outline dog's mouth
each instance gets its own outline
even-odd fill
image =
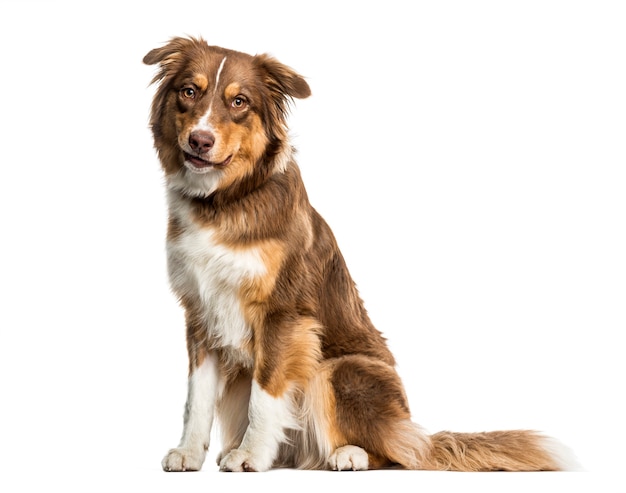
[[[220,162],[214,162],[200,158],[199,156],[195,156],[188,153],[184,151],[185,165],[192,171],[202,173],[214,168],[222,168],[228,165],[232,159],[232,155],[227,157],[224,161]]]

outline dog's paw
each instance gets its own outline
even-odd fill
[[[259,458],[254,457],[250,452],[240,449],[234,449],[224,456],[221,460],[219,464],[221,471],[232,472],[257,472],[269,470],[271,466],[271,461],[265,461]]]
[[[201,469],[205,456],[205,451],[203,450],[199,451],[185,448],[174,448],[169,451],[162,461],[162,466],[165,472],[198,471]]]
[[[337,471],[352,470],[367,470],[369,463],[367,452],[363,449],[359,447],[351,445],[347,445],[339,448],[329,457],[328,461],[330,468]]]

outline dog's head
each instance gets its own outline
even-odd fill
[[[174,38],[164,46],[151,51],[142,59],[147,65],[159,64],[159,68],[152,82],[159,85],[153,101],[150,121],[156,148],[170,186],[195,196],[206,196],[237,183],[249,182],[249,187],[287,166],[292,150],[287,140],[286,115],[291,98],[304,98],[310,96],[310,88],[304,79],[291,69],[266,55],[253,56],[209,45],[204,40],[193,38]]]

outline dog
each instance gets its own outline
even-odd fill
[[[168,207],[167,260],[170,283],[184,310],[189,364],[188,389],[181,442],[162,459],[164,471],[195,471],[203,467],[215,416],[219,421],[223,448],[217,460],[221,471],[265,471],[277,466],[307,469],[362,470],[395,467],[419,470],[491,471],[551,471],[568,469],[570,459],[559,443],[539,433],[525,430],[476,433],[442,432],[430,435],[412,421],[406,393],[384,336],[373,326],[329,226],[310,204],[288,137],[287,116],[292,100],[310,97],[310,87],[301,75],[267,54],[253,55],[209,45],[201,38],[175,38],[145,55],[143,63],[158,66],[152,83],[158,85],[151,105],[150,126],[165,179]]]

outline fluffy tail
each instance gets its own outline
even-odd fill
[[[532,431],[517,430],[519,431],[502,431],[479,433],[456,433],[444,431],[430,436],[431,446],[428,454],[420,465],[419,469],[457,471],[549,471],[574,470],[579,468],[570,451],[555,440]]]

